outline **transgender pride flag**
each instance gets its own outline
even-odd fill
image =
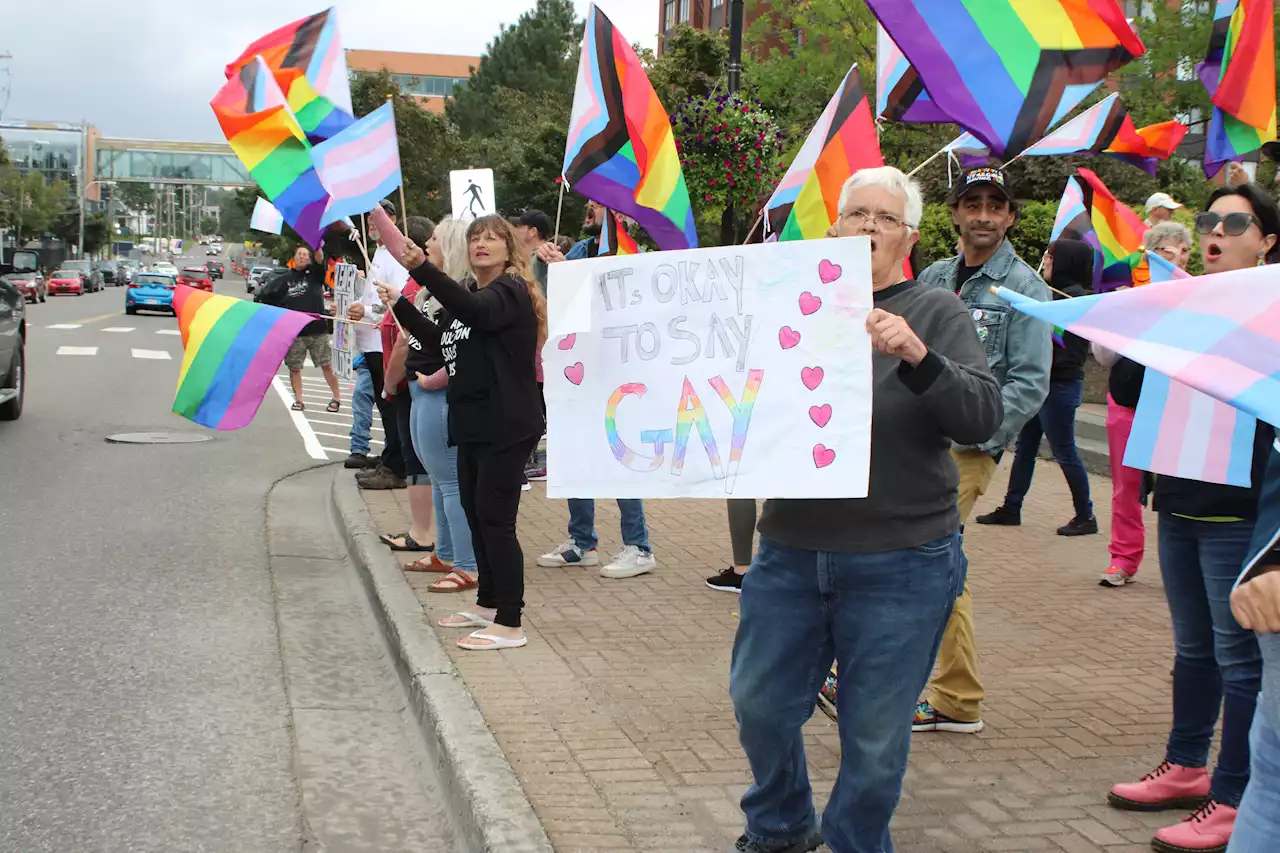
[[[330,195],[330,201],[321,221],[322,228],[345,217],[366,213],[403,184],[392,102],[384,105],[312,149],[312,160],[321,182]]]

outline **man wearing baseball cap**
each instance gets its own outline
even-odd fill
[[[1146,202],[1145,209],[1147,216],[1145,223],[1149,226],[1153,226],[1158,223],[1172,220],[1173,210],[1182,209],[1183,205],[1175,201],[1168,193],[1158,192],[1150,196]]]
[[[960,240],[960,254],[934,263],[918,276],[920,282],[953,290],[967,305],[992,373],[1001,386],[1003,419],[994,437],[981,445],[952,448],[959,473],[958,502],[962,527],[978,498],[985,492],[1006,446],[1039,411],[1048,395],[1052,345],[1050,325],[1014,310],[992,290],[1001,286],[1040,301],[1050,301],[1050,290],[1034,269],[1019,258],[1006,236],[1017,220],[1018,206],[1006,174],[999,168],[981,167],[966,171],[952,189],[948,201]],[[937,657],[938,671],[917,709],[912,731],[978,732],[982,729],[981,704],[984,694],[978,671],[971,599],[967,585],[955,605]]]

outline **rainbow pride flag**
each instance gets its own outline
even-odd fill
[[[313,166],[311,146],[264,60],[260,57],[245,66],[215,95],[211,105],[228,142],[268,199],[303,240],[314,248],[320,245],[322,230],[320,221],[330,199]]]
[[[1166,282],[1159,285],[1043,303],[1001,287],[996,292],[1016,309],[1096,343],[1274,426],[1280,424],[1280,266],[1263,266]]]
[[[252,421],[287,351],[301,330],[316,318],[306,314],[211,293],[181,285],[175,290],[174,306],[182,337],[184,354],[172,411],[206,427],[221,430],[239,429]]]
[[[288,24],[256,40],[235,60],[226,66],[226,77],[231,80],[246,66],[254,63],[256,57],[261,56],[287,98],[288,104],[308,138],[315,143],[327,139],[354,122],[347,65],[337,23],[336,10],[331,9]]]
[[[610,210],[605,210],[605,226],[601,235],[598,255],[602,256],[613,255],[633,255],[641,253],[637,243],[627,230],[619,215]]]
[[[1083,241],[1095,248],[1094,292],[1101,293],[1132,282],[1132,267],[1126,258],[1143,249],[1143,237],[1149,228],[1134,212],[1116,198],[1092,171],[1081,168],[1069,179],[1056,216],[1050,241],[1065,238]]]
[[[859,169],[884,165],[869,103],[862,89],[855,64],[846,75],[765,207],[766,233],[774,233],[780,241],[822,238],[837,218],[839,197],[844,182]]]
[[[571,188],[585,197],[636,220],[663,250],[698,247],[693,212],[668,116],[651,85],[636,52],[609,19],[593,4],[588,11],[562,173]]]
[[[1210,93],[1214,104],[1207,132],[1203,167],[1206,175],[1212,177],[1227,163],[1259,148],[1266,143],[1277,139],[1276,70],[1274,26],[1275,10],[1274,0],[1219,0],[1215,12],[1214,25],[1206,60],[1198,67],[1200,78]]]
[[[930,98],[918,74],[908,61],[902,51],[881,25],[877,23],[876,61],[877,65],[876,118],[911,123],[949,123],[953,121]]]
[[[1080,115],[1064,124],[1024,151],[1021,156],[1053,156],[1077,154],[1108,154],[1155,175],[1157,161],[1169,158],[1187,133],[1188,128],[1177,121],[1169,121],[1137,129],[1117,93],[1113,93]]]
[[[874,14],[914,68],[931,99],[942,112],[986,143],[997,156],[1011,157],[1022,152],[1071,111],[1114,70],[1146,52],[1115,0],[867,0]]]

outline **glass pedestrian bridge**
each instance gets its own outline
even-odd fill
[[[248,171],[227,144],[97,137],[93,142],[94,156],[94,179],[127,182],[200,185],[227,187],[246,187],[255,185]]]

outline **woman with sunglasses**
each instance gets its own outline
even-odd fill
[[[1194,808],[1188,817],[1157,832],[1153,844],[1160,851],[1225,851],[1250,773],[1249,735],[1261,683],[1262,663],[1256,636],[1238,623],[1230,608],[1231,591],[1247,557],[1257,516],[1261,484],[1274,437],[1274,428],[1260,422],[1255,434],[1251,488],[1206,483],[1162,475],[1156,478],[1152,503],[1158,514],[1158,554],[1174,632],[1173,722],[1163,762],[1138,782],[1115,785],[1108,796],[1115,808],[1144,811]],[[1280,208],[1254,183],[1215,190],[1196,222],[1206,274],[1226,272],[1280,261]],[[1221,748],[1212,776],[1206,768],[1213,732],[1220,715],[1222,720]]]

